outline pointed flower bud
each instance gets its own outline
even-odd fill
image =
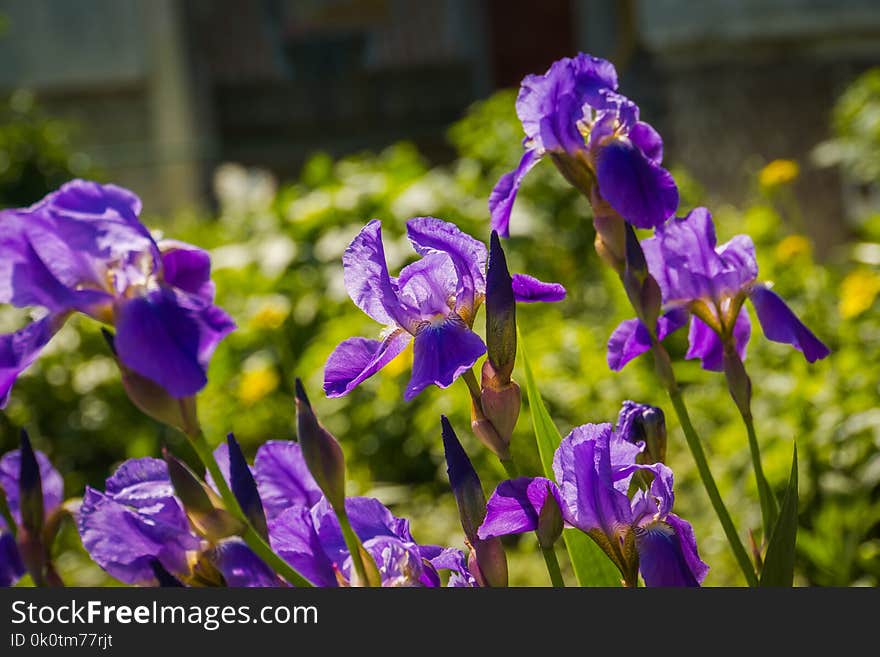
[[[240,534],[244,529],[244,524],[224,508],[219,496],[208,486],[199,480],[193,471],[184,463],[163,449],[163,455],[168,467],[168,473],[177,496],[180,500],[193,527],[200,535],[212,542],[231,536]]]
[[[43,527],[44,517],[44,509],[41,473],[38,462],[26,430],[22,429],[20,436],[19,502],[22,527],[30,534],[38,537]]]
[[[304,389],[301,380],[297,378],[295,384],[296,390],[297,432],[304,460],[312,476],[336,512],[344,513],[345,487],[345,473],[344,454],[339,443],[320,423],[314,413]]]
[[[492,365],[498,385],[502,386],[509,383],[514,365],[517,345],[516,326],[516,303],[512,280],[498,234],[494,229],[491,234],[486,284],[486,339],[488,354],[488,360]]]
[[[517,383],[511,380],[505,385],[499,387],[492,363],[488,359],[483,363],[481,386],[481,406],[484,414],[493,427],[503,446],[501,451],[509,454],[508,447],[512,438],[513,431],[518,419],[521,407],[521,392]]]
[[[561,510],[554,495],[548,493],[538,516],[538,520],[536,532],[539,545],[542,549],[548,549],[552,548],[561,536],[564,524]]]
[[[116,351],[114,335],[105,328],[102,328],[102,333],[111,350],[119,368],[123,387],[132,403],[145,414],[159,422],[179,430],[188,435],[197,428],[197,421],[194,427],[195,409],[195,396],[176,398],[170,395],[166,389],[154,381],[143,376],[128,367],[120,360]]]
[[[500,587],[507,586],[508,578],[506,555],[499,538],[483,540],[478,537],[477,530],[483,521],[486,511],[486,501],[478,475],[446,416],[441,416],[441,430],[449,480],[458,506],[462,527],[468,542],[472,548],[472,559],[476,561],[479,576],[485,585]]]
[[[665,416],[661,408],[628,400],[623,403],[618,419],[616,431],[623,439],[633,444],[644,443],[644,451],[636,456],[636,462],[640,464],[652,464],[665,462],[667,439]]]
[[[490,421],[484,412],[481,399],[472,399],[471,418],[471,424],[472,430],[479,440],[502,461],[506,461],[511,458],[509,446],[509,438],[506,440],[501,436],[491,420]],[[480,395],[482,399],[482,391]]]
[[[750,403],[751,397],[751,383],[741,358],[737,352],[736,344],[732,337],[725,341],[723,352],[723,368],[728,385],[729,391],[740,413],[746,416],[751,415]]]
[[[268,530],[266,517],[255,479],[238,443],[233,434],[229,432],[227,440],[230,470],[230,487],[243,512],[254,528],[264,539],[268,540]]]
[[[623,283],[629,299],[639,318],[646,327],[653,331],[659,318],[662,299],[661,291],[657,282],[649,272],[643,249],[633,228],[630,224],[625,224],[625,251],[626,257],[623,278]]]

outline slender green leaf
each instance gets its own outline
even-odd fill
[[[578,530],[569,529],[563,532],[563,537],[576,578],[581,586],[620,586],[621,579],[620,574],[612,562],[590,538]],[[520,354],[525,371],[525,386],[536,440],[545,476],[554,479],[552,466],[554,454],[560,443],[562,438],[549,413],[537,388],[521,335],[518,342]]]
[[[789,483],[780,511],[769,541],[760,580],[760,586],[767,587],[790,587],[793,583],[797,525],[798,507],[798,490],[797,449],[795,444],[791,472]]]

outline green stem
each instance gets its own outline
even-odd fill
[[[763,471],[760,449],[756,434],[752,414],[748,412],[741,415],[747,431],[752,461],[756,479],[761,509],[763,525],[764,541],[768,541],[775,523],[778,511],[775,497]]]
[[[227,510],[244,523],[245,527],[242,538],[251,549],[271,568],[291,584],[297,587],[311,587],[312,585],[295,570],[283,559],[277,555],[263,538],[253,527],[241,509],[237,500],[228,485],[201,430],[187,432],[187,436],[202,463],[211,475],[213,479]]]
[[[476,378],[476,377],[472,367],[462,375],[462,379],[465,381],[473,401],[481,406],[481,397],[482,393],[480,385]]]
[[[517,465],[514,460],[511,458],[506,460],[499,460],[501,464],[504,468],[507,475],[509,479],[515,479],[519,477],[519,469]]]
[[[565,584],[561,572],[558,560],[553,546],[548,547],[541,547],[542,554],[550,577],[551,582],[553,587],[564,588]]]
[[[736,528],[725,506],[712,474],[699,437],[694,429],[682,396],[677,386],[669,386],[667,390],[683,430],[689,448],[699,473],[702,482],[721,524],[734,555],[749,585],[753,587],[758,585],[757,577],[746,550],[738,535]]]
[[[346,513],[336,512],[346,545],[352,559],[352,563],[356,574],[363,586],[369,585],[369,581],[364,563],[362,557],[360,543],[352,528]]]

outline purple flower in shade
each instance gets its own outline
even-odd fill
[[[699,558],[693,531],[689,523],[672,513],[673,500],[673,474],[665,464],[638,464],[636,460],[645,444],[612,429],[610,424],[588,424],[576,428],[562,441],[554,457],[553,467],[556,482],[541,477],[507,480],[498,486],[488,502],[486,518],[478,532],[481,538],[534,531],[538,528],[539,513],[551,495],[561,510],[565,524],[587,533],[615,563],[627,584],[634,586],[639,571],[647,586],[699,586],[709,569]],[[636,489],[632,495],[627,494],[633,484]],[[644,476],[633,477],[640,470]]]
[[[414,339],[413,372],[403,397],[410,401],[431,383],[445,389],[487,351],[484,342],[472,329],[476,313],[486,294],[485,274],[487,250],[483,243],[464,233],[453,224],[431,217],[418,217],[407,221],[408,237],[421,259],[403,268],[397,278],[390,276],[386,264],[379,220],[369,222],[347,248],[343,258],[345,284],[351,298],[360,309],[386,327],[380,340],[357,337],[346,340],[337,346],[326,362],[324,373],[324,390],[328,397],[344,396],[388,364]],[[516,301],[560,301],[565,295],[564,287],[555,283],[545,283],[522,273],[513,276]]]
[[[0,488],[5,496],[15,528],[9,527],[4,517],[0,514],[0,586],[6,587],[14,585],[26,572],[25,562],[16,535],[21,538],[24,533],[22,513],[21,481],[29,477],[27,461],[29,457],[23,454],[22,448],[5,453],[0,460]],[[43,515],[47,519],[61,507],[63,500],[63,479],[42,451],[31,451],[31,458],[35,459],[42,496]]]
[[[46,315],[15,333],[0,336],[0,406],[4,406],[17,376],[33,362],[72,312],[80,312],[116,327],[115,346],[122,364],[158,384],[174,397],[192,396],[206,384],[206,367],[216,346],[235,327],[228,315],[213,303],[214,286],[210,278],[210,258],[205,251],[183,243],[169,241],[155,242],[138,218],[142,203],[132,192],[119,187],[75,179],[31,207],[0,212],[0,302],[22,307],[41,307]]]
[[[773,341],[789,344],[800,350],[809,363],[824,358],[831,352],[803,323],[768,285],[757,281],[758,269],[753,242],[747,235],[738,235],[718,247],[711,215],[706,208],[696,208],[683,218],[675,218],[657,229],[654,237],[643,240],[642,246],[650,274],[655,278],[661,289],[664,313],[658,321],[657,332],[659,340],[690,322],[688,358],[700,358],[704,370],[722,371],[724,344],[733,344],[740,359],[744,360],[751,329],[749,315],[744,305],[746,298],[750,299],[766,337]],[[615,330],[608,342],[608,364],[614,370],[619,370],[631,360],[651,348],[650,336],[645,326],[637,319],[623,321]]]
[[[269,520],[269,537],[273,549],[316,587],[346,585],[351,582],[352,564],[336,515],[308,472],[298,443],[278,441],[266,444],[259,449],[255,461],[254,472]],[[450,571],[448,586],[472,586],[476,583],[467,569],[465,555],[459,550],[417,544],[411,535],[408,521],[395,516],[375,498],[351,497],[344,502],[353,529],[379,568],[383,586],[440,586],[439,570]]]
[[[489,198],[492,227],[507,238],[510,215],[516,195],[525,175],[545,155],[549,154],[568,181],[588,196],[595,181],[602,197],[627,221],[638,227],[649,228],[659,225],[674,213],[678,205],[678,191],[672,176],[661,166],[663,147],[659,134],[649,125],[639,120],[639,109],[634,103],[617,92],[617,74],[611,62],[581,53],[573,57],[555,61],[544,75],[529,75],[523,79],[516,103],[516,110],[526,135],[523,143],[525,152],[517,168],[501,177]]]
[[[221,574],[227,586],[277,586],[281,581],[238,537],[228,538],[213,546],[198,537],[192,529],[183,506],[175,494],[165,461],[153,458],[128,459],[107,479],[104,493],[87,486],[78,517],[78,528],[84,547],[94,561],[115,578],[130,584],[153,584],[157,579],[154,562],[158,562],[165,571],[183,583],[194,583],[199,580],[195,566],[200,561],[206,561]]]

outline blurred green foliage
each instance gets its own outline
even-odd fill
[[[415,257],[404,236],[406,219],[430,214],[453,222],[477,237],[488,239],[487,197],[497,177],[514,166],[521,154],[521,131],[513,110],[514,92],[502,92],[479,104],[448,133],[459,157],[449,165],[431,168],[410,144],[399,143],[376,155],[365,154],[337,160],[318,153],[305,166],[299,179],[278,189],[270,176],[228,164],[216,175],[219,217],[143,218],[166,234],[211,249],[219,301],[240,326],[217,350],[199,406],[205,432],[215,444],[233,430],[250,456],[264,440],[293,438],[292,381],[302,376],[320,417],[343,444],[350,469],[350,494],[373,494],[412,520],[417,539],[461,546],[462,536],[446,480],[438,416],[447,413],[481,474],[488,493],[503,476],[501,468],[469,433],[468,394],[463,383],[446,390],[430,388],[409,404],[401,398],[409,373],[410,350],[345,398],[329,400],[320,395],[323,363],[339,341],[354,335],[376,337],[380,328],[349,301],[342,283],[341,252],[368,219],[381,218],[391,274]],[[847,306],[841,293],[865,297],[864,282],[878,271],[853,255],[829,266],[814,262],[809,239],[792,232],[771,197],[756,196],[741,207],[713,208],[720,241],[745,230],[756,240],[761,273],[832,349],[831,358],[809,366],[795,350],[764,340],[756,321],[747,363],[755,388],[754,410],[768,478],[779,493],[785,488],[793,439],[802,457],[798,584],[877,584],[880,576],[880,413],[877,402],[880,365],[880,316],[874,298]],[[565,284],[569,296],[560,304],[519,306],[518,318],[541,391],[562,434],[585,422],[614,421],[623,400],[630,398],[664,407],[670,426],[669,462],[676,474],[676,511],[693,522],[703,558],[712,566],[706,585],[740,585],[741,579],[698,478],[666,398],[644,357],[615,374],[605,364],[605,344],[616,323],[632,315],[618,280],[596,258],[588,206],[547,162],[527,178],[514,210],[511,239],[505,243],[511,269]],[[93,321],[78,319],[58,334],[48,351],[18,382],[2,424],[0,452],[15,447],[15,427],[26,426],[65,476],[68,495],[80,495],[84,485],[102,486],[112,467],[125,458],[157,454],[162,444],[192,460],[184,439],[139,414],[125,397],[112,361]],[[691,411],[727,503],[743,535],[761,522],[745,434],[722,378],[684,359],[686,331],[667,340]],[[512,584],[547,584],[546,573],[531,536],[509,542]],[[83,555],[73,532],[68,532],[60,569],[74,583],[99,583],[106,579]],[[539,472],[540,466],[525,407],[512,446],[523,471]],[[676,170],[683,194],[682,212],[704,201],[699,183]],[[0,329],[9,331],[23,322],[23,313],[3,311]]]

